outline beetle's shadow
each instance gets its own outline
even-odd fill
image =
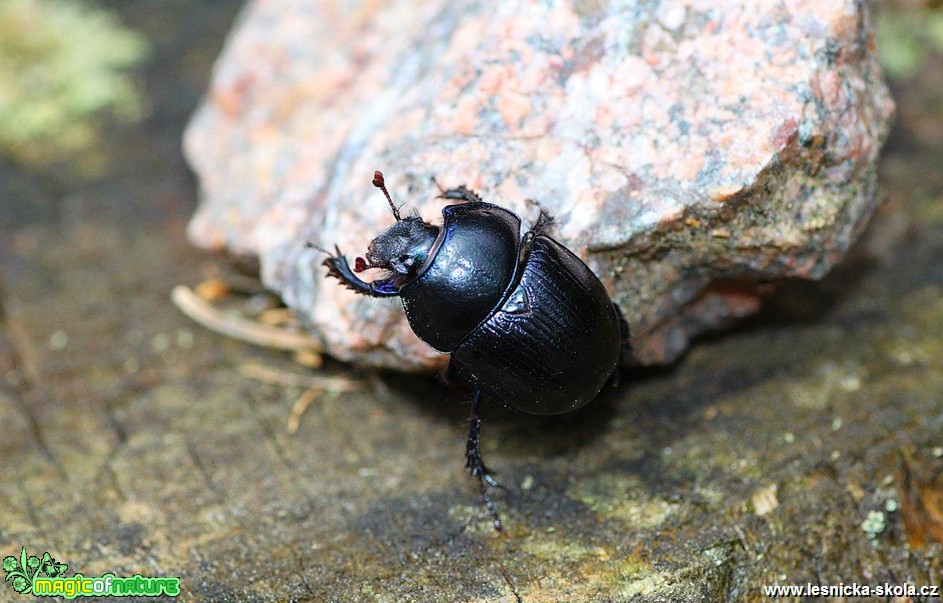
[[[606,432],[606,427],[617,415],[620,402],[634,382],[667,372],[665,368],[645,369],[623,369],[620,387],[606,386],[595,399],[582,408],[572,412],[550,416],[532,415],[515,410],[494,399],[483,396],[481,409],[482,425],[482,437],[486,448],[491,448],[488,440],[497,439],[502,442],[497,452],[502,457],[526,456],[545,459],[568,455],[592,442]],[[423,411],[439,417],[464,432],[469,415],[474,390],[458,384],[446,384],[441,378],[389,373],[384,373],[381,377],[385,385],[398,395],[421,407]]]
[[[853,252],[833,269],[827,276],[817,281],[796,278],[779,281],[774,291],[765,298],[759,312],[742,320],[731,329],[697,338],[692,342],[692,346],[702,342],[720,339],[742,333],[818,324],[826,321],[834,315],[846,300],[853,299],[859,291],[868,275],[879,268],[878,261],[856,247]],[[861,316],[863,320],[869,317]]]
[[[875,259],[857,249],[821,281],[788,280],[780,282],[775,291],[767,296],[759,313],[722,332],[706,334],[695,338],[684,354],[669,365],[653,367],[622,367],[620,387],[606,386],[596,398],[578,411],[554,416],[534,416],[514,410],[495,400],[482,398],[482,436],[486,449],[494,450],[488,440],[497,439],[501,442],[497,451],[486,454],[486,462],[490,457],[545,459],[570,455],[592,443],[605,434],[614,418],[630,414],[638,424],[638,431],[650,445],[666,445],[683,433],[688,418],[702,411],[719,398],[753,386],[758,382],[770,378],[770,372],[778,369],[768,363],[747,366],[734,362],[728,368],[691,366],[686,360],[692,349],[716,344],[732,338],[766,333],[775,339],[780,331],[831,320],[845,300],[853,297],[875,265]],[[441,377],[430,378],[391,372],[382,374],[383,383],[427,412],[453,425],[463,434],[474,390],[454,384],[445,384]],[[850,325],[874,319],[874,309],[863,309],[843,314],[839,322]],[[639,387],[647,389],[646,395],[636,398],[629,393]],[[667,423],[675,424],[675,429],[657,429]]]

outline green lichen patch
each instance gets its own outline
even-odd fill
[[[522,581],[519,585],[521,594],[527,601],[558,600],[562,592],[576,600],[596,600],[600,598],[622,600],[632,597],[662,592],[666,585],[674,581],[670,573],[656,568],[636,552],[623,550],[610,546],[592,546],[581,543],[570,535],[556,531],[552,533],[534,533],[522,541],[519,553],[544,569],[539,579]]]
[[[853,362],[848,362],[840,365],[832,362],[826,362],[817,367],[807,376],[782,384],[787,401],[801,408],[819,410],[826,409],[837,397],[860,390],[862,381],[862,369]]]
[[[568,496],[585,504],[601,519],[611,519],[623,522],[635,529],[656,528],[678,510],[679,504],[669,502],[658,497],[642,496],[640,494],[648,491],[637,477],[623,475],[604,474],[596,478],[584,480],[567,490]]]
[[[147,51],[147,41],[140,35],[120,25],[112,13],[92,7],[79,0],[0,0],[0,146],[1,151],[23,162],[39,164],[72,156],[93,146],[100,132],[99,116],[106,110],[120,119],[129,120],[140,116],[142,103],[138,86],[128,70],[140,63]]]
[[[878,56],[879,60],[890,76],[898,78],[908,78],[916,75],[932,49],[943,52],[943,12],[914,9],[881,10],[876,23],[876,32]]]

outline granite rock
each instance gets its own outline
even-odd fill
[[[433,221],[444,207],[429,176],[448,186],[463,184],[532,220],[537,216],[532,198],[556,217],[554,236],[582,256],[607,287],[631,324],[637,363],[667,363],[684,351],[691,337],[757,311],[768,282],[791,277],[820,278],[845,254],[878,203],[875,163],[894,108],[877,66],[866,6],[859,1],[709,2],[705,0],[496,2],[391,0],[387,2],[252,0],[219,59],[207,98],[191,121],[185,139],[186,153],[200,180],[204,198],[188,230],[198,246],[259,257],[263,281],[303,317],[335,357],[371,365],[421,371],[443,366],[444,359],[412,335],[398,303],[362,298],[326,278],[322,253],[304,246],[338,247],[353,259],[391,221],[388,206],[370,183],[374,169],[383,169],[393,197]]]

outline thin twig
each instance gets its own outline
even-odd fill
[[[286,386],[293,386],[319,389],[328,393],[343,393],[361,391],[365,388],[365,382],[344,377],[304,375],[251,363],[240,366],[240,373],[245,377],[256,379],[268,383]]]
[[[287,425],[286,429],[289,434],[293,434],[297,432],[300,424],[300,420],[305,411],[311,403],[315,401],[320,395],[324,393],[323,389],[312,387],[305,391],[293,405]]]
[[[262,347],[291,351],[304,350],[318,352],[323,352],[323,346],[320,341],[304,333],[271,326],[228,314],[203,301],[188,287],[180,285],[173,289],[171,297],[176,306],[186,315],[207,329],[232,338]]]

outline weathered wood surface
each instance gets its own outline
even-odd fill
[[[0,467],[0,555],[45,549],[76,572],[181,576],[183,601],[678,600],[758,599],[762,583],[940,583],[939,502],[943,439],[943,240],[941,137],[924,137],[928,114],[917,86],[901,107],[902,120],[884,165],[889,202],[854,257],[824,283],[788,287],[772,298],[764,317],[735,334],[700,344],[671,369],[644,373],[576,417],[543,420],[486,409],[485,457],[512,491],[498,500],[508,532],[494,534],[471,481],[461,474],[466,394],[426,381],[386,375],[378,382],[333,364],[324,373],[366,379],[368,392],[324,397],[310,407],[293,436],[284,427],[302,388],[261,384],[240,375],[239,367],[251,362],[304,373],[282,353],[260,350],[201,331],[171,306],[168,293],[179,283],[194,284],[225,262],[196,253],[184,240],[184,224],[195,204],[195,191],[177,150],[179,133],[226,28],[225,3],[191,4],[185,11],[141,1],[122,5],[128,22],[162,40],[147,76],[155,113],[139,126],[109,134],[110,171],[100,180],[55,173],[29,174],[8,164],[0,166],[0,229]],[[886,528],[871,541],[861,525],[871,511],[884,512]],[[937,60],[919,85],[938,86],[943,68]],[[8,584],[0,584],[0,600],[17,601]]]

